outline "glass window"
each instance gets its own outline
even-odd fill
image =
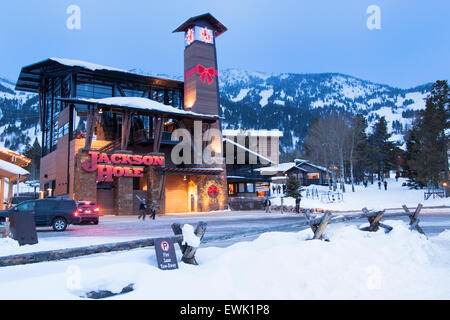
[[[229,184],[228,187],[228,194],[230,195],[234,195],[235,193],[235,191],[234,184]]]
[[[311,180],[316,179],[320,179],[320,174],[318,173],[308,173],[307,175],[307,179]]]
[[[29,202],[27,202],[19,205],[15,208],[17,208],[17,211],[22,212],[32,211],[34,210],[35,202],[33,201]]]
[[[252,193],[254,192],[254,184],[252,183],[247,183],[247,192]]]
[[[245,184],[244,183],[240,183],[239,186],[239,193],[245,193]]]

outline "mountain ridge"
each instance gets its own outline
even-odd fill
[[[403,144],[403,135],[410,125],[417,112],[425,107],[425,99],[429,92],[433,83],[426,83],[412,88],[404,89],[378,83],[337,72],[313,73],[267,73],[229,68],[222,71],[219,78],[220,96],[220,113],[226,119],[222,122],[224,129],[237,129],[242,127],[248,129],[281,129],[284,133],[281,143],[281,153],[288,153],[296,150],[301,153],[301,143],[306,136],[309,124],[315,117],[320,117],[333,110],[344,110],[351,113],[362,113],[370,125],[381,116],[385,116],[389,124],[389,129],[393,134],[393,140]],[[35,138],[41,139],[36,95],[14,91],[14,82],[0,75],[0,145],[21,152],[28,143],[32,143]],[[147,72],[137,69],[129,71],[154,76],[182,80],[182,76],[174,76]]]

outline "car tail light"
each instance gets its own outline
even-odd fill
[[[97,207],[93,210],[95,213],[99,213],[100,212],[100,208],[98,207]]]
[[[78,209],[78,212],[81,212],[79,213],[83,212],[83,209],[79,208],[81,209]]]
[[[88,206],[92,204],[91,203],[90,201],[86,201],[85,203],[84,201],[84,205]]]
[[[74,212],[73,215],[76,217],[78,217],[78,210]]]

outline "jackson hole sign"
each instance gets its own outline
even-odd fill
[[[121,154],[119,153],[110,155],[96,151],[90,151],[89,154],[91,158],[91,161],[86,161],[82,163],[82,168],[88,172],[93,172],[97,170],[97,182],[113,182],[113,177],[143,177],[145,168],[145,166],[164,166],[165,162],[164,156],[145,155],[139,155]]]

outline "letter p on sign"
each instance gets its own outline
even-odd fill
[[[67,9],[66,13],[70,15],[67,20],[66,25],[69,30],[80,30],[81,28],[81,10],[79,6],[77,5],[70,5]]]

